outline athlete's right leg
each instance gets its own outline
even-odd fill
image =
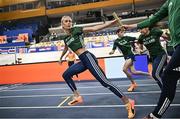
[[[133,62],[132,59],[126,59],[125,63],[123,67],[123,71],[129,79],[131,82],[131,84],[128,89],[129,92],[132,92],[137,86],[136,82],[133,80],[132,75],[129,71],[132,66],[133,66]]]
[[[105,87],[107,88],[120,98],[121,98],[121,99],[126,106],[126,108],[128,112],[128,118],[131,119],[135,116],[135,112],[134,105],[135,101],[130,99],[124,95],[122,91],[115,85],[113,84],[109,81],[104,73],[98,64],[98,63],[94,55],[88,52],[84,52],[86,53],[81,54],[79,57],[83,63],[89,70],[94,77]]]
[[[174,98],[176,91],[177,80],[180,78],[180,54],[179,56],[180,52],[180,44],[176,49],[169,63],[165,69],[163,73],[162,79],[163,83],[163,86],[161,94],[157,105],[152,113],[143,119],[151,119],[151,117],[157,118],[161,118],[172,102]]]
[[[63,74],[63,77],[66,82],[73,92],[74,96],[73,100],[68,103],[70,105],[74,105],[78,103],[81,103],[82,102],[82,98],[77,90],[76,86],[72,78],[72,76],[82,72],[86,70],[86,67],[81,63],[83,62],[79,62],[75,64],[74,64],[67,69]]]

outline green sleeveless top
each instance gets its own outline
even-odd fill
[[[83,32],[83,28],[81,27],[72,27],[70,31],[71,35],[68,35],[64,36],[63,41],[64,39],[64,42],[71,50],[75,52],[76,51],[81,48],[84,48],[85,47],[84,43]]]

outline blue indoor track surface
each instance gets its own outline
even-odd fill
[[[121,100],[107,89],[101,86],[100,82],[94,81],[77,81],[76,84],[78,89],[80,93],[84,99],[84,103],[74,106],[67,106],[68,101],[70,101],[72,97],[72,93],[69,87],[64,83],[48,83],[30,84],[26,84],[10,86],[4,87],[6,86],[0,86],[0,118],[46,118],[50,119],[54,118],[65,119],[71,119],[75,118],[80,119],[93,119],[91,118],[102,119],[106,118],[109,119],[120,119],[124,118],[127,119],[127,112]],[[135,100],[136,114],[135,119],[142,118],[152,111],[156,105],[160,95],[160,89],[154,80],[150,79],[137,79],[136,81],[138,85],[137,89],[133,92],[127,92],[127,88],[129,87],[130,83],[128,79],[126,80],[117,79],[111,81],[118,86],[127,96]],[[176,118],[180,119],[180,84],[177,85],[176,95],[173,102],[169,108],[163,116],[163,118],[170,118],[168,119]]]

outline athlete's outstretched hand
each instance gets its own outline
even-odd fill
[[[114,53],[113,49],[110,53],[109,51],[109,55],[115,54]]]
[[[132,24],[128,25],[124,24],[121,26],[126,29],[130,29],[137,28],[137,24]]]

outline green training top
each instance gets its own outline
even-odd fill
[[[123,54],[125,56],[133,54],[131,50],[131,42],[132,42],[137,38],[126,36],[122,37],[120,39],[120,37],[115,40],[113,46],[112,50],[116,50],[117,46],[119,49],[119,51],[120,49]]]
[[[152,29],[151,29],[149,34],[147,36],[145,35],[140,35],[138,41],[140,44],[144,44],[148,50],[150,54],[151,57],[155,57],[164,52],[165,52],[162,46],[161,47],[160,38],[163,32],[159,29],[155,28],[154,28]]]
[[[83,29],[82,27],[73,27],[72,29],[71,27],[70,33],[71,31],[71,35],[68,35],[64,36],[64,42],[71,50],[75,52],[76,51],[81,48],[84,48],[85,47],[84,43],[83,32],[82,28]]]
[[[153,25],[164,18],[168,16],[169,27],[171,35],[171,43],[173,46],[174,47],[180,44],[180,22],[179,24],[180,20],[180,0],[167,0],[156,14],[148,19],[144,21],[139,23],[138,25],[138,29],[139,27],[140,29],[146,27],[152,26]]]

